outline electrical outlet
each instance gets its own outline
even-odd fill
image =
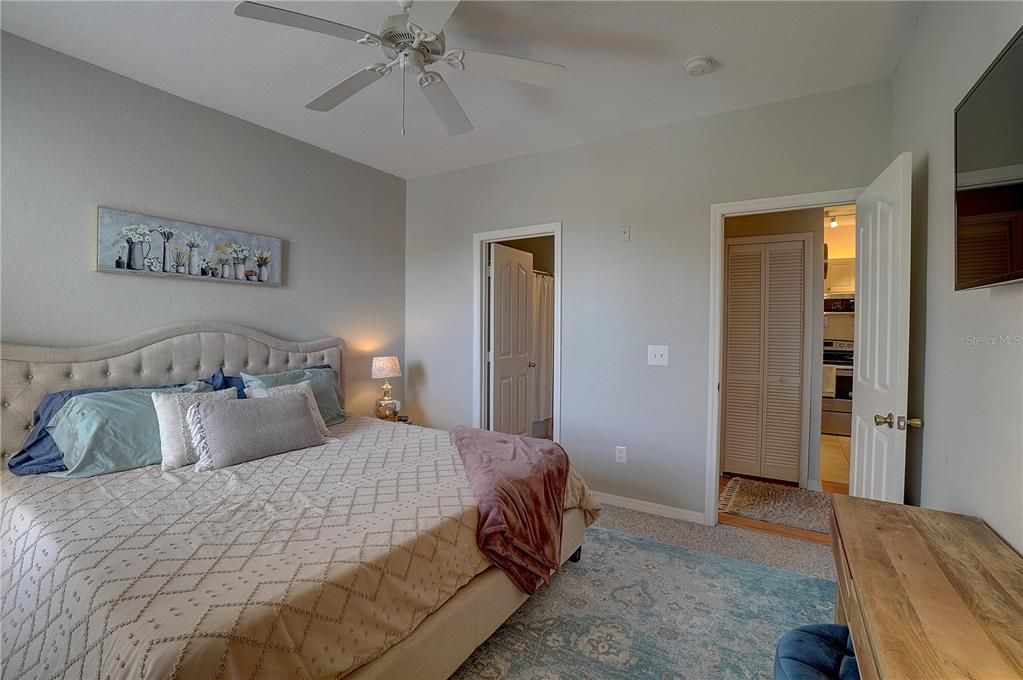
[[[668,345],[648,345],[648,365],[661,366],[668,366]]]
[[[620,463],[625,464],[627,461],[627,448],[623,446],[615,446],[615,457],[616,463]]]
[[[622,242],[629,242],[631,238],[631,227],[628,225],[619,225],[619,240]]]

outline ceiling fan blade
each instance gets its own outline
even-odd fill
[[[379,37],[372,33],[356,28],[324,19],[259,3],[245,1],[237,5],[234,10],[235,15],[258,20],[302,29],[342,38],[356,42],[364,41],[379,44]]]
[[[435,72],[423,72],[419,78],[419,84],[422,91],[443,124],[449,135],[455,136],[470,132],[474,129],[468,118],[447,84],[440,75]]]
[[[439,34],[458,4],[458,0],[414,0],[409,16],[408,22],[434,35]]]
[[[446,58],[447,61],[457,68],[459,62],[469,71],[482,75],[512,80],[555,89],[560,86],[567,71],[566,67],[562,65],[465,49],[448,52],[457,58],[455,59]],[[458,53],[462,53],[461,59],[457,60]]]
[[[306,105],[311,110],[324,112],[331,110],[366,87],[390,73],[391,67],[385,64],[375,64],[364,69],[351,76],[337,85],[329,89]]]

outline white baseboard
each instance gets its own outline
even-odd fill
[[[611,494],[591,490],[591,495],[600,503],[648,513],[655,515],[697,523],[704,524],[704,513],[689,510]]]
[[[806,488],[810,490],[819,491],[823,491],[822,486],[820,480],[807,480],[806,484]]]

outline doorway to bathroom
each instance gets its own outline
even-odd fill
[[[474,297],[474,424],[485,429],[518,435],[559,440],[560,431],[560,224],[553,224],[474,234],[475,287]]]

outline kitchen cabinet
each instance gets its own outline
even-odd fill
[[[843,259],[831,259],[826,262],[825,290],[825,294],[840,293],[846,293],[851,294],[855,293],[855,258],[845,258]]]

